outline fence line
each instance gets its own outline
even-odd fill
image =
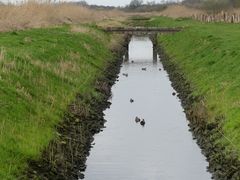
[[[211,14],[194,14],[192,17],[193,19],[204,22],[217,22],[234,23],[240,23],[240,14],[235,13],[231,13],[225,12],[222,11],[221,13]]]

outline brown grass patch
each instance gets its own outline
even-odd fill
[[[102,21],[99,22],[98,25],[99,26],[103,28],[108,27],[119,27],[124,26],[123,22],[125,21],[127,16],[134,15],[134,14],[127,13],[129,14],[125,14],[124,16],[112,18],[106,19]]]
[[[130,16],[136,15],[145,16],[149,16],[149,17],[157,15],[166,16],[174,18],[183,17],[191,17],[195,14],[203,14],[203,11],[181,5],[171,5],[167,7],[164,11],[157,12],[139,13],[127,13],[117,10],[95,10],[80,6],[67,3],[61,3],[57,4],[45,3],[30,2],[17,6],[12,5],[0,6],[0,31],[19,30],[29,28],[34,28],[45,27],[64,24],[76,24],[90,22],[96,22],[100,27],[117,26],[124,26],[123,22]],[[85,27],[81,26],[72,26],[72,32],[89,33],[89,29]]]
[[[32,96],[31,95],[28,91],[28,89],[23,86],[22,86],[20,82],[17,82],[16,86],[16,90],[18,94],[24,97],[28,100],[31,101],[32,100]]]
[[[15,70],[16,66],[15,61],[7,60],[5,58],[6,50],[2,47],[0,47],[0,71],[3,73],[8,73],[14,70]]]
[[[34,28],[43,27],[62,24],[65,23],[70,24],[90,22],[97,22],[106,19],[110,18],[119,17],[125,13],[115,10],[107,11],[93,10],[80,6],[68,4],[67,3],[55,4],[30,2],[30,3],[23,4],[18,6],[10,5],[4,6],[0,6],[0,31],[18,30],[28,28]]]
[[[122,34],[115,34],[114,36],[116,37],[112,38],[111,37],[110,43],[109,41],[108,47],[114,50],[120,49],[121,48],[121,44],[123,44],[124,39]]]
[[[47,70],[52,72],[56,74],[58,76],[62,78],[67,78],[69,73],[78,73],[80,70],[80,66],[77,64],[76,59],[77,57],[78,59],[80,55],[72,53],[69,54],[70,58],[69,60],[60,60],[54,64],[49,63],[47,62],[43,62],[39,60],[32,60],[31,63],[36,66],[43,70]]]
[[[72,72],[73,73],[78,73],[76,72],[80,71],[79,65],[76,62],[72,61],[65,61],[61,60],[54,69],[54,72],[60,76],[60,77],[64,77],[66,73]]]
[[[191,17],[195,14],[203,14],[204,12],[205,11],[193,8],[187,7],[183,5],[171,5],[169,6],[163,11],[157,14],[160,15],[165,16],[173,18],[186,17]]]
[[[2,61],[4,59],[5,55],[5,49],[2,47],[0,47],[0,61]]]
[[[82,26],[78,26],[74,25],[71,27],[71,31],[73,32],[84,33],[89,33],[90,32],[90,28]]]
[[[9,61],[11,62],[7,62],[3,63],[2,67],[2,71],[5,72],[9,72],[15,69],[16,67],[16,65],[14,61]]]

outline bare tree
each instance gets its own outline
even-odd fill
[[[132,0],[129,5],[129,8],[134,9],[139,7],[143,4],[143,0]]]

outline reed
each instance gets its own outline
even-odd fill
[[[96,22],[116,17],[122,16],[124,13],[120,11],[116,10],[102,11],[104,10],[95,10],[85,7],[68,3],[56,3],[36,1],[29,2],[25,2],[19,5],[8,5],[0,6],[0,31],[19,30],[29,28],[33,28],[46,27],[63,24],[74,24],[90,22]]]

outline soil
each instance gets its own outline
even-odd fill
[[[104,126],[105,121],[103,117],[104,116],[103,111],[110,106],[111,103],[107,100],[111,97],[111,87],[115,82],[120,70],[120,66],[122,62],[122,56],[127,47],[126,44],[121,44],[118,49],[112,50],[117,56],[113,63],[112,60],[103,72],[104,76],[96,80],[95,88],[102,98],[84,97],[79,94],[76,96],[76,100],[69,107],[67,113],[65,113],[62,123],[57,126],[58,137],[51,142],[47,148],[43,151],[40,159],[36,160],[29,160],[29,167],[24,174],[23,179],[41,179],[56,180],[60,179],[65,180],[83,179],[84,177],[82,172],[86,169],[85,163],[92,145],[94,135],[100,132]],[[90,113],[85,113],[82,105],[84,103],[86,107],[90,107]],[[126,41],[123,43],[127,43],[127,39]]]
[[[169,75],[171,81],[174,88],[178,93],[179,98],[180,98],[188,120],[189,120],[189,124],[190,130],[193,134],[195,140],[196,139],[198,144],[201,148],[203,153],[206,157],[209,164],[208,170],[212,173],[212,178],[216,180],[240,180],[240,161],[236,153],[232,152],[226,153],[225,148],[220,144],[216,143],[218,139],[222,136],[219,132],[221,125],[216,123],[212,123],[208,122],[207,110],[201,97],[195,97],[191,95],[191,86],[189,82],[184,78],[184,74],[182,72],[171,60],[164,52],[163,48],[159,46],[159,51],[160,57],[164,67],[167,71]],[[224,118],[223,116],[219,115],[220,116],[215,118]]]

